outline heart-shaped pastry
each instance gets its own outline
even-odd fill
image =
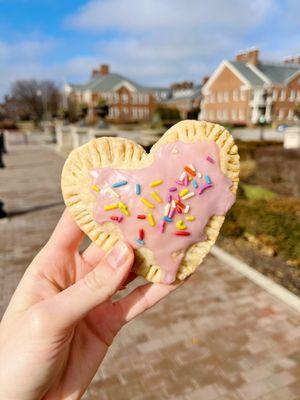
[[[71,152],[65,163],[62,173],[62,189],[65,202],[71,214],[82,230],[101,248],[108,252],[120,237],[127,241],[135,250],[134,272],[153,282],[172,283],[175,279],[182,280],[191,274],[202,261],[216,240],[226,213],[234,202],[238,184],[239,158],[237,147],[228,131],[219,125],[202,121],[187,120],[177,123],[163,135],[147,154],[142,147],[127,139],[107,137],[95,139]]]

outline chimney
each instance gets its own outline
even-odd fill
[[[284,63],[289,64],[300,64],[300,56],[296,56],[294,57],[289,57],[284,60]]]
[[[201,86],[204,86],[209,79],[211,77],[207,76],[204,76],[201,81]]]
[[[93,69],[92,72],[92,76],[93,78],[97,76],[99,72],[97,69]]]
[[[99,73],[101,76],[108,75],[110,73],[109,70],[109,65],[107,64],[104,64],[100,65],[99,69]]]
[[[259,61],[259,49],[255,49],[257,48],[253,49],[249,49],[251,50],[241,52],[236,55],[236,61],[244,63],[250,63],[254,65],[256,65]]]

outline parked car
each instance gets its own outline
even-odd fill
[[[285,124],[282,124],[278,126],[277,129],[278,132],[284,132],[289,126]]]

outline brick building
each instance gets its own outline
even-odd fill
[[[196,85],[190,81],[181,82],[172,84],[170,88],[171,92],[169,98],[163,101],[164,105],[168,107],[175,108],[179,110],[181,118],[183,119],[187,118],[189,112],[196,110],[200,111],[201,91],[201,85]]]
[[[237,54],[234,61],[224,60],[216,69],[203,87],[200,118],[210,121],[216,121],[225,124],[246,125],[250,126],[257,124],[261,121],[278,124],[288,123],[292,124],[295,119],[295,106],[300,103],[300,58],[291,58],[279,63],[261,61],[259,57],[259,49],[255,49]]]
[[[109,114],[107,118],[108,121],[123,122],[150,121],[157,104],[170,97],[170,89],[157,87],[158,88],[143,86],[119,74],[110,72],[108,65],[104,64],[100,68],[92,71],[91,79],[85,84],[67,84],[64,88],[64,92],[65,96],[74,96],[79,103],[87,104],[91,111],[100,99],[104,99],[109,106]]]

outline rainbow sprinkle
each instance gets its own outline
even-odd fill
[[[115,209],[119,207],[117,203],[113,203],[115,204],[110,204],[103,207],[103,208],[105,211],[109,211]]]
[[[159,231],[160,233],[164,233],[164,231],[166,223],[165,221],[161,220],[159,223]]]
[[[120,223],[121,221],[122,223],[123,217],[124,216],[118,216],[112,215],[111,217],[110,215],[110,219],[113,221],[116,221]]]
[[[162,220],[163,219],[165,221],[170,223],[171,221],[172,223],[172,219],[167,216],[163,216]]]
[[[151,226],[155,226],[155,222],[154,218],[152,214],[148,214],[148,220]]]
[[[182,220],[178,220],[176,223],[176,225],[177,229],[181,230],[185,230],[188,228],[184,225],[184,221]]]
[[[184,169],[187,173],[194,177],[195,175],[196,177],[196,173],[194,168],[192,169],[191,170],[190,166],[185,166]]]
[[[187,176],[185,171],[180,175],[179,180],[179,181],[183,181],[185,178]]]
[[[173,186],[174,187],[171,187],[168,189],[170,193],[171,192],[177,191],[177,188]]]
[[[187,174],[184,179],[184,183],[183,181],[184,186],[188,186],[189,182]]]
[[[139,229],[139,239],[142,240],[144,239],[145,234],[143,229]]]
[[[143,246],[145,243],[144,241],[138,238],[136,238],[136,242],[141,245]]]
[[[143,204],[150,208],[154,208],[154,205],[149,201],[143,197],[139,200],[142,202],[143,202]]]
[[[125,181],[120,181],[113,184],[112,187],[112,188],[116,188],[126,185],[128,182],[124,180]]]
[[[182,196],[182,200],[186,200],[194,196],[196,194],[193,192],[189,192],[191,193],[188,193]]]
[[[196,219],[195,216],[191,215],[186,215],[186,217],[185,217],[187,221],[194,221]]]
[[[139,219],[146,219],[146,215],[142,214],[138,214],[137,217]]]
[[[189,204],[188,206],[187,204],[185,208],[183,211],[186,215],[189,211],[190,209],[190,208]]]
[[[172,207],[170,211],[168,216],[169,218],[173,218],[173,217],[175,213],[175,208]]]
[[[199,171],[198,174],[197,174],[200,179],[202,178],[202,175]]]
[[[135,193],[136,195],[140,195],[141,193],[141,186],[138,182],[135,186]]]
[[[207,155],[206,160],[213,164],[216,162],[209,156],[208,157]]]
[[[126,216],[129,216],[129,212],[126,204],[122,202],[119,202],[118,205],[118,207],[122,213],[123,212]]]
[[[155,187],[162,184],[163,182],[163,180],[159,179],[158,180],[152,181],[149,186],[151,187]]]
[[[198,184],[196,180],[194,178],[192,182],[194,188],[197,189],[198,188]]]
[[[168,216],[171,208],[171,204],[169,203],[167,203],[164,209],[164,216]]]
[[[182,197],[188,194],[189,190],[186,188],[182,190],[182,191],[178,194]]]
[[[200,189],[198,193],[199,193],[200,196],[206,189],[207,189],[213,186],[212,184],[207,184],[203,185]]]
[[[175,235],[180,236],[190,236],[190,232],[186,231],[178,231],[174,233]]]
[[[162,200],[156,191],[152,191],[151,194],[154,199],[159,203],[163,202],[162,201]]]
[[[92,185],[91,189],[92,187],[92,191],[93,189],[95,192],[99,192],[100,191],[100,187],[97,185]]]
[[[207,175],[205,175],[205,181],[209,184],[211,184],[212,183],[210,177]]]
[[[173,195],[169,194],[167,196],[167,201],[169,204],[172,200],[172,196]]]

